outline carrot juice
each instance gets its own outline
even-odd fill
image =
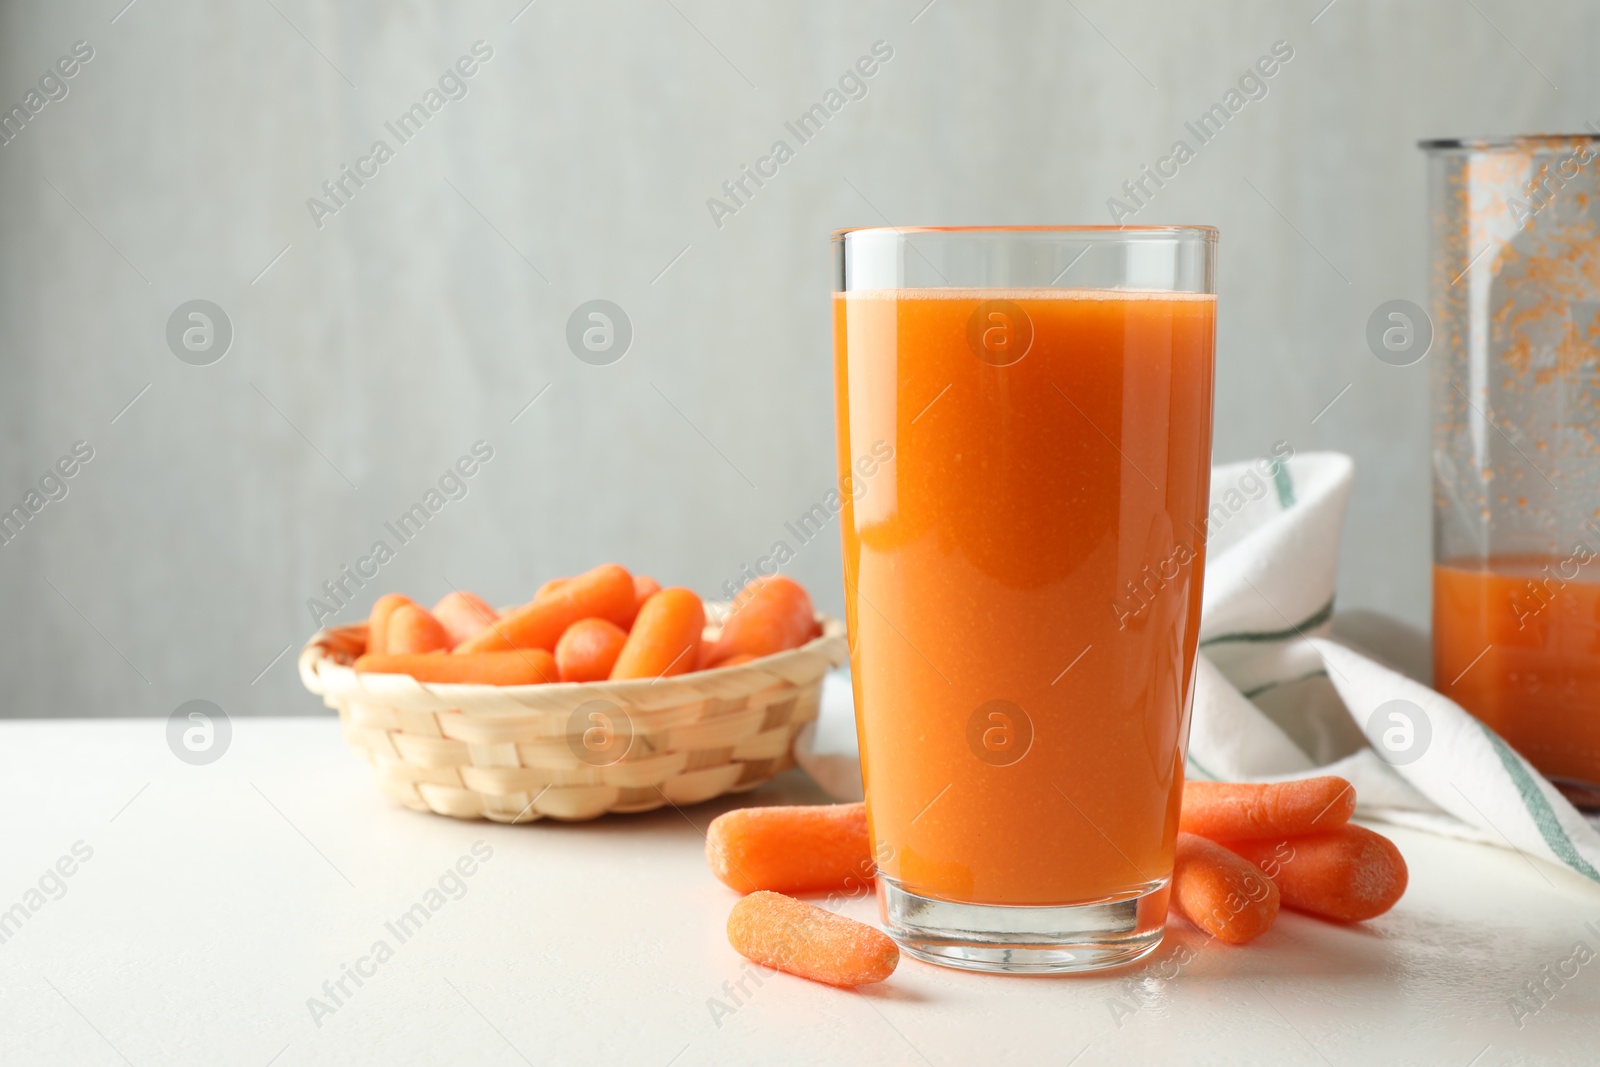
[[[950,287],[849,290],[833,295],[838,453],[842,473],[886,442],[893,455],[842,511],[844,582],[863,775],[880,879],[917,898],[976,905],[1054,907],[1144,898],[1164,912],[1178,820],[1200,610],[1210,463],[1215,297],[1207,293],[1052,288],[968,289]]]
[[[1435,687],[1485,723],[1547,776],[1600,793],[1600,565],[1582,566],[1595,557],[1584,549],[1582,558],[1497,557],[1481,565],[1475,561],[1447,562],[1433,568]]]

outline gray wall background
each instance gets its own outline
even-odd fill
[[[851,224],[1107,222],[1106,202],[1279,39],[1296,53],[1268,85],[1133,221],[1210,223],[1222,229],[1216,460],[1263,454],[1275,442],[1352,453],[1359,471],[1344,544],[1340,602],[1426,624],[1429,550],[1426,364],[1394,369],[1373,358],[1362,337],[1370,310],[1391,297],[1425,302],[1422,136],[1575,129],[1600,116],[1593,56],[1600,11],[1579,2],[1216,2],[831,0],[754,5],[722,0],[512,0],[455,4],[113,0],[0,7],[0,102],[9,109],[79,39],[95,56],[0,154],[0,504],[11,506],[79,439],[95,457],[0,555],[0,712],[11,716],[166,715],[182,701],[205,697],[237,715],[319,713],[293,673],[294,653],[314,628],[305,604],[481,438],[495,456],[336,621],[355,621],[379,592],[398,588],[429,602],[457,584],[504,603],[524,599],[541,579],[613,559],[712,595],[827,491],[832,474],[828,232]],[[881,39],[895,56],[798,156],[719,229],[704,204]],[[356,159],[478,39],[494,48],[460,100],[449,103],[319,230],[305,201]],[[606,368],[580,363],[563,341],[568,314],[594,297],[621,304],[636,332],[627,357]],[[177,360],[163,337],[172,310],[196,297],[220,304],[236,332],[225,359],[201,368]],[[835,530],[800,549],[790,571],[838,610],[838,546]]]

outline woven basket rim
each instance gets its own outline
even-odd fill
[[[300,674],[307,689],[317,696],[380,696],[363,686],[361,678],[405,680],[417,689],[466,709],[480,699],[501,706],[521,695],[538,694],[547,698],[582,693],[597,697],[609,695],[624,696],[646,692],[662,684],[691,685],[698,679],[726,679],[741,673],[764,674],[804,656],[823,655],[835,666],[843,665],[844,621],[818,613],[815,618],[823,633],[803,645],[736,665],[699,670],[657,679],[587,682],[560,682],[498,687],[479,683],[423,683],[402,674],[357,673],[352,669],[353,655],[346,660],[335,652],[336,646],[364,645],[366,621],[317,631],[304,646],[299,657]],[[721,627],[707,626],[706,635],[713,636]]]

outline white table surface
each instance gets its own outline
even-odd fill
[[[216,764],[192,768],[171,755],[160,720],[0,723],[0,811],[4,811],[0,909],[11,908],[79,840],[93,853],[0,947],[0,1064],[576,1064],[1037,1064],[1567,1064],[1600,1062],[1600,891],[1568,874],[1496,849],[1390,830],[1411,865],[1411,888],[1395,911],[1361,927],[1339,927],[1286,912],[1270,934],[1243,949],[1212,944],[1176,917],[1154,961],[1095,977],[1031,978],[963,974],[905,959],[888,983],[856,993],[773,975],[736,1005],[723,986],[744,974],[722,931],[735,896],[706,871],[701,831],[713,816],[735,805],[823,800],[798,771],[740,799],[581,824],[490,825],[412,813],[381,797],[331,720],[235,720],[231,747]],[[386,928],[480,840],[493,855],[403,944]],[[394,952],[318,1027],[306,1002],[382,939]],[[1582,943],[1597,953],[1519,1025],[1509,1002]],[[872,922],[875,902],[862,897],[841,910]],[[735,1009],[713,1014],[712,997]]]

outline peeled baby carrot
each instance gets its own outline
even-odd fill
[[[777,575],[752,582],[742,591],[703,665],[709,667],[740,653],[763,656],[802,645],[812,637],[816,622],[811,600],[804,588],[787,577]]]
[[[457,653],[467,653],[528,648],[553,650],[562,633],[573,623],[588,617],[604,618],[619,624],[631,616],[635,608],[635,595],[632,577],[625,569],[615,564],[605,564],[565,581],[553,591],[505,615],[478,634],[456,646]]]
[[[450,650],[452,643],[444,627],[431,613],[414,604],[399,605],[390,615],[385,628],[384,649],[385,654],[400,655]]]
[[[733,908],[726,923],[730,944],[743,956],[762,965],[833,986],[849,987],[882,981],[894,972],[900,956],[895,944],[879,930],[805,902],[773,892],[759,891],[741,899]]]
[[[1186,918],[1212,937],[1230,944],[1243,944],[1266,932],[1274,922],[1280,907],[1279,889],[1255,866],[1221,845],[1194,834],[1180,832],[1177,838],[1175,866],[1172,881],[1172,906]]]
[[[719,668],[737,666],[751,662],[761,657],[748,653],[740,653],[724,660],[715,665]]]
[[[442,598],[433,608],[433,614],[444,627],[450,638],[450,648],[480,632],[499,617],[498,613],[480,598],[471,592],[453,591]]]
[[[1259,784],[1186,781],[1179,829],[1215,840],[1278,838],[1330,829],[1346,823],[1354,812],[1356,799],[1353,785],[1341,777],[1329,776],[1277,783]]]
[[[726,812],[712,821],[707,831],[706,853],[709,866],[716,877],[740,893],[762,890],[796,893],[851,888],[851,878],[859,885],[874,878],[874,868],[864,803],[832,805],[754,807]]]
[[[538,600],[544,598],[564,584],[569,579],[562,577],[558,577],[544,582],[535,592],[533,599]]]
[[[676,587],[662,590],[651,597],[641,608],[610,675],[611,680],[656,678],[687,673],[695,669],[705,623],[704,609],[699,597],[690,590]]]
[[[555,659],[563,682],[584,682],[601,681],[609,678],[613,667],[628,638],[627,632],[616,624],[605,619],[589,618],[573,623],[562,635],[555,647]]]
[[[1283,905],[1333,920],[1353,922],[1372,918],[1389,910],[1402,896],[1408,884],[1408,867],[1396,846],[1386,837],[1352,823],[1331,830],[1275,840],[1228,841],[1226,847],[1266,872],[1279,889]]]
[[[381,653],[386,652],[385,634],[389,617],[398,607],[414,604],[409,598],[397,593],[390,593],[378,598],[371,611],[368,622],[368,638],[366,651],[370,653]]]
[[[543,649],[519,650],[455,655],[441,652],[402,655],[386,654],[367,654],[356,660],[353,668],[360,673],[406,674],[419,681],[434,683],[470,683],[490,685],[524,685],[557,682],[558,673],[554,658]]]
[[[636,606],[635,619],[637,615],[637,609],[642,607],[645,602],[662,588],[659,582],[651,576],[635,576],[634,581]],[[631,629],[634,619],[630,618],[624,625],[624,629]]]

